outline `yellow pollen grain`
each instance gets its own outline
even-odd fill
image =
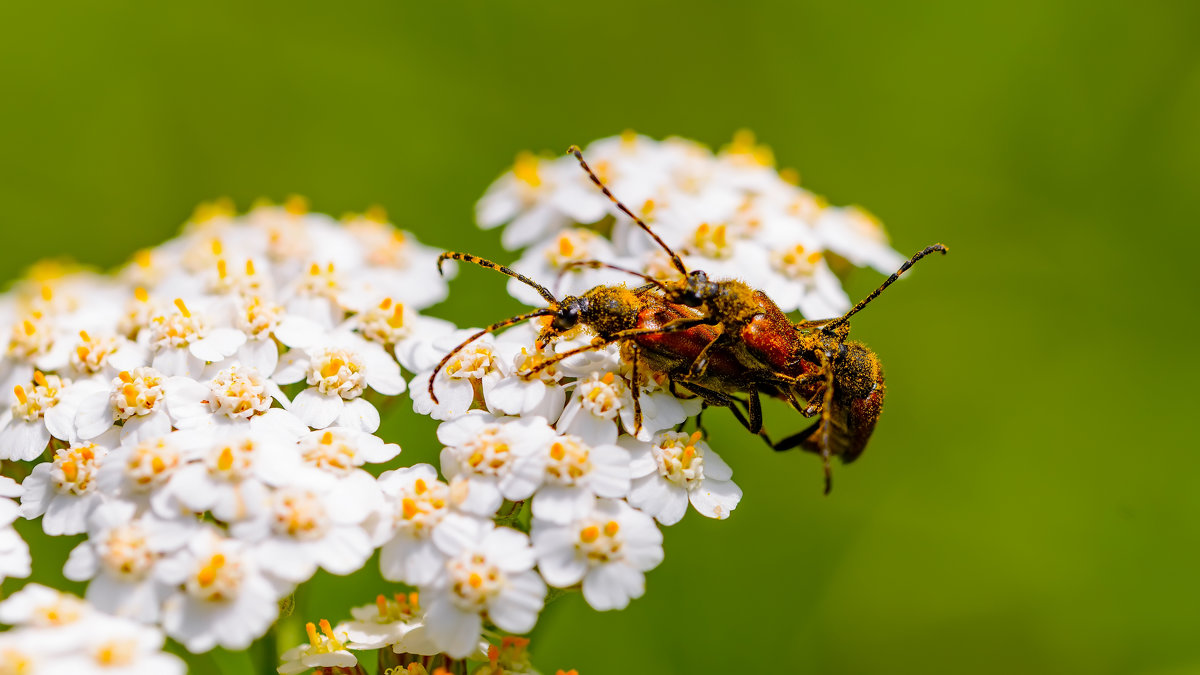
[[[477,573],[471,573],[468,579],[468,583],[471,587],[475,589],[479,589],[483,584],[483,580],[481,576]]]
[[[69,460],[62,463],[61,467],[64,477],[67,482],[75,482],[78,477],[78,467],[74,461]]]
[[[612,372],[608,372],[600,379],[604,383],[610,385],[615,381],[615,376]]]
[[[380,310],[387,311],[392,305],[393,301],[390,297],[386,297],[380,302],[379,307]]]
[[[14,393],[21,405],[26,405],[28,400],[25,391],[21,385],[16,385],[14,388]]]
[[[325,619],[320,619],[319,624],[321,630],[329,639],[333,640],[335,637],[332,630],[329,622]]]
[[[151,460],[151,469],[156,473],[160,473],[164,471],[166,467],[165,462],[162,458],[158,456],[154,456]]]
[[[615,521],[608,521],[604,527],[604,534],[609,537],[613,537],[618,533],[619,529],[619,524]]]
[[[593,543],[599,536],[600,531],[598,527],[594,525],[583,528],[580,532],[580,540],[584,543]]]
[[[227,276],[227,262],[223,259],[219,259],[217,262],[217,266],[218,278],[224,280]]]
[[[387,618],[388,614],[387,607],[387,600],[384,595],[380,594],[376,598],[376,605],[380,618],[383,619]]]
[[[48,284],[43,284],[40,289],[40,293],[43,300],[47,302],[51,301],[53,298],[53,287]]]
[[[656,204],[653,199],[647,199],[644,204],[642,208],[642,215],[644,220],[649,219],[652,215],[652,213],[655,208]]]
[[[412,519],[419,511],[415,501],[411,498],[405,497],[402,501],[402,514],[405,519]]]
[[[140,302],[149,302],[149,295],[147,290],[143,287],[137,287],[134,292],[135,298]]]
[[[560,461],[565,458],[565,449],[561,443],[555,442],[550,449],[550,455],[552,459]]]
[[[321,270],[319,263],[314,262],[310,264],[309,271],[310,276],[320,276]]]
[[[419,495],[424,493],[429,489],[424,479],[417,479],[414,483],[414,488],[415,492]]]
[[[333,443],[333,433],[327,430],[321,437],[320,441],[322,444],[329,445]]]
[[[35,370],[33,378],[35,382],[39,385],[43,387],[50,388],[48,383],[45,375],[39,370]]]
[[[570,257],[573,255],[575,248],[573,243],[569,237],[565,235],[559,237],[558,242],[558,247],[559,255],[563,257]]]
[[[403,313],[404,307],[401,303],[397,303],[394,308],[390,322],[393,327],[399,327],[403,325]]]
[[[796,187],[800,184],[801,178],[799,173],[796,169],[788,167],[780,170],[779,173],[781,179],[785,182]]]
[[[623,144],[627,146],[631,145],[635,143],[637,139],[637,135],[635,131],[631,129],[625,129],[621,134],[621,140]]]
[[[152,251],[149,249],[143,249],[134,254],[134,263],[143,268],[148,268],[152,265],[153,257]]]
[[[809,263],[814,264],[818,263],[821,259],[821,252],[817,251],[810,254],[807,259]]]
[[[186,318],[190,318],[191,316],[190,310],[189,310],[184,302],[181,298],[176,298],[173,303],[177,308],[182,316]]]
[[[82,341],[86,342],[90,342],[91,338],[89,334],[86,330],[81,330],[79,334]]]
[[[223,246],[222,242],[218,239],[213,239],[211,242],[211,250],[214,256],[220,256],[223,251]]]
[[[133,377],[129,371],[121,371],[118,375],[118,379],[127,384],[132,383],[133,381]]]
[[[690,442],[693,444],[698,443],[702,438],[702,433],[699,431],[694,431],[690,437]]]
[[[311,622],[306,622],[305,629],[310,642],[314,646],[318,646],[319,639],[315,624]]]
[[[27,336],[33,336],[36,332],[36,328],[32,322],[26,319],[23,323],[23,330]]]
[[[245,265],[245,272],[247,276],[254,276],[255,272],[255,268],[254,263],[252,259],[247,259]]]

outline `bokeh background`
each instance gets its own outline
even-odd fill
[[[576,667],[583,673],[1200,673],[1200,444],[1196,440],[1196,249],[1200,239],[1200,3],[1161,1],[719,2],[270,2],[142,3],[114,1],[0,4],[0,278],[11,279],[36,258],[64,255],[105,267],[170,236],[198,201],[228,194],[244,208],[257,196],[308,195],[315,209],[336,214],[377,203],[425,242],[507,260],[496,233],[473,228],[473,202],[521,149],[555,151],[629,128],[657,137],[674,134],[717,145],[747,127],[834,204],[861,203],[882,217],[902,252],[942,240],[953,254],[929,263],[854,321],[855,334],[879,352],[889,375],[888,408],[863,461],[837,471],[835,493],[822,498],[817,461],[804,454],[773,455],[720,414],[713,414],[713,444],[733,466],[746,498],[728,522],[692,516],[667,532],[666,562],[648,576],[648,593],[624,612],[597,614],[573,596],[546,609],[533,640],[540,668]],[[517,309],[498,277],[465,269],[436,315],[479,325]],[[296,617],[337,619],[381,590],[375,565],[355,579],[321,576],[300,599]],[[411,461],[434,456],[433,424],[401,411],[384,428]],[[68,539],[36,556],[36,579],[59,585]],[[250,672],[246,657],[219,653],[193,658],[193,672]],[[881,277],[861,270],[847,282],[853,297],[869,291]],[[782,429],[802,421],[771,407],[767,424]]]

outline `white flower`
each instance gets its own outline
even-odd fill
[[[625,449],[614,445],[591,446],[576,436],[558,436],[542,450],[518,461],[536,464],[545,473],[544,484],[533,497],[532,510],[534,517],[553,523],[564,524],[581,518],[591,510],[595,497],[623,498],[630,490],[630,455]]]
[[[207,651],[218,645],[233,650],[245,649],[255,639],[265,633],[278,615],[278,601],[289,589],[270,580],[241,542],[222,538],[215,530],[209,529],[191,539],[187,548],[161,562],[155,570],[160,578],[178,589],[165,601],[162,612],[162,624],[168,635],[184,644],[188,650],[197,653]]]
[[[41,516],[44,531],[51,536],[77,534],[85,531],[89,513],[103,501],[96,485],[96,473],[108,451],[106,447],[93,442],[84,442],[57,450],[52,461],[38,464],[22,483],[21,515],[29,520]]]
[[[565,162],[560,158],[553,160],[543,160],[529,153],[521,153],[517,158],[513,171],[502,176],[492,184],[476,206],[477,221],[483,228],[491,228],[512,220],[502,234],[502,243],[507,249],[521,247],[552,233],[569,222],[590,223],[601,219],[607,212],[606,198],[585,182],[586,178],[572,162]]]
[[[89,606],[77,597],[36,583],[30,583],[0,602],[0,623],[16,626],[35,628],[59,628],[77,625],[91,616],[92,610]]]
[[[169,517],[178,514],[179,508],[169,492],[163,489],[174,474],[202,448],[210,442],[208,436],[192,432],[173,432],[144,440],[128,440],[107,455],[97,474],[96,480],[101,492],[108,496],[133,504],[141,512],[152,507],[160,516]]]
[[[632,505],[652,515],[663,525],[673,525],[683,518],[689,501],[698,512],[710,518],[725,519],[736,506],[742,497],[741,489],[731,481],[732,469],[702,440],[700,433],[662,432],[650,444],[622,438],[621,445],[630,450],[633,482],[629,497]]]
[[[640,597],[644,591],[644,573],[657,566],[663,560],[662,535],[650,517],[631,507],[622,500],[603,499],[597,501],[589,514],[568,524],[560,525],[534,519],[531,535],[540,573],[549,585],[560,587],[569,587],[581,581],[584,597],[593,608],[600,610],[621,609],[627,606],[630,599]]]
[[[321,669],[330,668],[352,668],[358,664],[356,657],[347,650],[345,643],[348,639],[346,633],[333,630],[327,620],[320,620],[321,635],[317,633],[317,628],[312,622],[306,623],[306,630],[309,640],[308,644],[302,644],[285,652],[281,657],[284,662],[277,670],[284,675],[300,673],[313,668]]]
[[[19,515],[19,507],[13,500],[2,497],[18,497],[23,489],[11,478],[0,476],[0,582],[9,577],[20,578],[27,577],[31,571],[31,559],[28,545],[11,525]]]
[[[387,396],[398,395],[404,391],[405,383],[397,363],[380,345],[351,334],[341,334],[333,337],[327,345],[300,350],[296,349],[285,355],[272,379],[283,385],[305,379],[309,387],[297,394],[290,405],[290,411],[311,427],[320,429],[333,425],[349,427],[373,433],[379,426],[379,413],[372,404],[360,397],[367,387]]]
[[[268,484],[278,483],[282,478],[296,473],[299,469],[299,460],[292,446],[293,439],[261,434],[246,434],[214,438],[203,452],[199,462],[187,464],[176,471],[164,492],[163,499],[174,499],[196,513],[210,511],[218,520],[228,523],[262,516],[268,508],[269,494]]]
[[[74,407],[64,401],[69,381],[65,382],[56,375],[45,375],[40,371],[35,371],[33,381],[24,385],[16,385],[13,390],[16,399],[9,410],[0,417],[0,459],[33,460],[43,453],[52,436],[61,440],[71,440],[73,435],[73,419]]]
[[[639,402],[641,409],[641,425],[638,429],[632,388],[626,378],[611,371],[594,371],[576,381],[574,394],[565,407],[557,425],[560,432],[576,435],[597,446],[615,443],[620,428],[645,440],[649,439],[654,432],[677,425],[698,412],[701,404],[700,399],[682,400],[660,387],[639,389]]]
[[[187,671],[184,662],[177,656],[163,652],[164,636],[160,630],[116,617],[97,617],[78,640],[72,641],[68,650],[57,656],[49,666],[36,672],[52,675],[100,675],[118,672],[129,675],[182,675]]]
[[[440,455],[442,471],[452,484],[466,482],[466,499],[459,507],[480,516],[490,516],[500,507],[504,499],[519,501],[531,497],[544,478],[541,466],[517,462],[521,457],[544,451],[556,435],[541,417],[517,418],[498,418],[480,411],[474,411],[438,426],[438,438],[445,446]]]
[[[378,478],[378,485],[385,496],[388,509],[382,515],[383,539],[380,560],[381,574],[385,579],[419,585],[430,583],[440,571],[444,556],[434,545],[432,540],[433,532],[450,510],[451,495],[449,486],[437,479],[437,471],[427,463],[385,472]]]
[[[172,419],[166,404],[168,389],[167,378],[157,370],[146,366],[130,371],[123,371],[106,387],[95,387],[82,394],[75,417],[75,433],[82,439],[96,438],[113,427],[116,423],[121,423],[120,433],[122,440],[151,438],[167,434],[172,429]],[[186,382],[186,378],[173,378],[175,385]]]
[[[161,603],[170,589],[154,576],[154,568],[168,550],[177,548],[185,542],[169,531],[179,525],[154,520],[150,515],[131,521],[132,509],[123,503],[109,503],[93,512],[89,538],[73,549],[64,568],[64,576],[74,581],[90,580],[86,596],[89,602],[104,612],[146,623],[157,622]]]
[[[151,318],[149,323],[148,344],[153,354],[152,367],[167,376],[178,375],[199,376],[206,362],[216,362],[234,354],[247,338],[242,332],[232,328],[210,327],[209,322],[201,314],[193,314],[181,298],[174,301],[176,311],[158,315]]]
[[[511,528],[497,528],[492,522],[469,516],[453,514],[447,517],[434,534],[435,545],[448,557],[445,571],[423,595],[428,601],[426,625],[430,638],[454,658],[464,658],[476,648],[482,629],[482,613],[486,612],[490,621],[502,630],[519,633],[531,630],[544,603],[546,585],[533,569],[534,555],[527,536]]]
[[[399,650],[405,636],[415,628],[423,625],[420,619],[421,611],[418,602],[418,594],[414,592],[409,594],[397,593],[392,600],[381,594],[377,596],[376,603],[349,609],[353,619],[338,625],[337,632],[344,632],[349,640],[347,647],[356,650],[371,650],[395,646],[400,652],[413,652],[408,649]]]
[[[220,371],[204,384],[188,378],[171,378],[168,384],[167,405],[178,429],[215,428],[227,430],[257,429],[263,424],[290,426],[301,424],[298,419],[274,419],[280,417],[295,417],[283,409],[272,409],[273,402],[277,400],[286,406],[287,398],[276,384],[251,367],[235,364]],[[274,416],[269,421],[262,418]]]
[[[475,401],[475,391],[477,386],[486,391],[507,375],[507,367],[496,352],[495,340],[492,335],[483,335],[457,351],[439,371],[433,381],[433,386],[436,402],[429,396],[428,387],[433,368],[436,362],[413,378],[410,386],[414,412],[440,420],[447,420],[466,413]],[[465,329],[446,335],[437,336],[428,342],[431,350],[439,354],[439,359],[477,331],[473,329]]]
[[[369,536],[360,524],[368,514],[365,503],[339,501],[329,494],[298,486],[276,488],[268,496],[268,507],[250,519],[236,524],[231,529],[234,536],[252,543],[252,549],[262,568],[274,576],[291,583],[301,583],[313,576],[318,566],[333,574],[346,575],[360,569],[374,550]]]

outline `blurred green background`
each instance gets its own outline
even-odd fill
[[[902,252],[940,240],[953,248],[855,320],[855,335],[879,352],[890,378],[888,407],[864,460],[836,471],[834,494],[822,498],[817,460],[797,453],[773,455],[725,418],[714,428],[713,445],[729,460],[746,497],[730,521],[716,522],[693,515],[666,532],[666,562],[648,576],[648,593],[625,611],[600,614],[572,596],[546,609],[534,638],[535,662],[544,670],[575,667],[584,675],[633,672],[974,673],[1200,673],[1200,447],[1194,432],[1197,216],[1200,199],[1200,6],[1194,2],[691,2],[536,2],[139,3],[111,2],[3,4],[0,8],[0,277],[12,278],[37,257],[67,255],[106,267],[171,235],[198,201],[229,194],[244,208],[257,196],[308,195],[315,209],[336,214],[378,203],[425,242],[506,259],[497,234],[473,228],[473,202],[521,149],[555,151],[629,128],[657,137],[675,134],[718,145],[746,126],[834,204],[861,203],[882,217]],[[465,269],[436,315],[478,325],[517,308],[498,277]],[[362,579],[321,578],[297,610],[302,619],[339,618],[381,590],[375,565]],[[411,459],[433,457],[432,424],[404,412],[385,427]],[[39,558],[36,578],[61,584],[58,550]],[[195,658],[193,672],[232,672],[237,657]],[[768,425],[781,431],[804,422],[778,407],[767,410]],[[881,277],[860,271],[847,282],[853,297],[869,291]]]

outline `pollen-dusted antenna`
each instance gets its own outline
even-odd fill
[[[554,295],[546,288],[529,278],[507,267],[483,258],[469,254],[456,252],[445,252],[440,254],[437,263],[439,274],[442,274],[442,262],[448,259],[458,260],[478,265],[485,268],[494,270],[511,277],[531,287],[550,304],[557,306],[558,302]]]
[[[942,244],[938,243],[927,247],[914,255],[908,260],[873,292],[858,303],[845,314],[820,327],[823,332],[832,332],[832,329],[844,323],[852,316],[861,310],[877,297],[889,286],[897,280],[905,272],[921,259],[935,252],[948,253],[948,248]]]
[[[634,220],[636,224],[652,237],[659,246],[670,255],[673,266],[685,277],[689,274],[680,257],[640,218],[636,215],[615,196],[592,170],[584,159],[579,146],[571,145],[566,152],[575,156],[581,166],[586,172],[592,181],[621,211]]]
[[[557,308],[543,308],[534,311],[513,317],[493,324],[475,333],[458,345],[441,359],[431,374],[428,385],[428,392],[433,402],[437,404],[438,400],[434,390],[434,382],[437,375],[450,360],[456,354],[473,341],[485,335],[526,320],[541,316],[552,316]]]

